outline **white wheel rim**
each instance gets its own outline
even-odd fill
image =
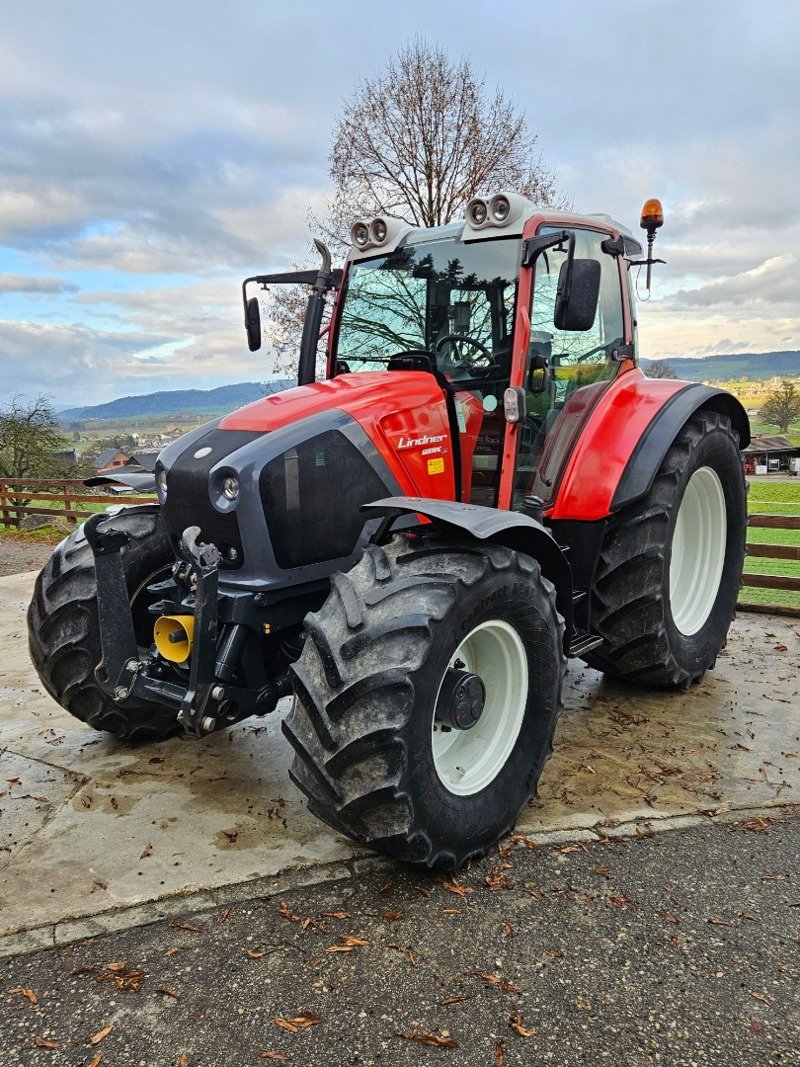
[[[718,594],[725,557],[727,534],[727,514],[722,484],[716,472],[711,467],[701,467],[691,477],[686,487],[678,512],[672,540],[669,581],[672,618],[677,629],[687,637],[697,633],[707,621]]]
[[[467,730],[445,729],[434,719],[432,726],[432,754],[437,775],[449,792],[461,796],[474,795],[492,783],[505,765],[515,745],[523,722],[528,692],[528,672],[525,648],[516,630],[503,620],[492,620],[480,624],[466,636],[450,659],[449,665],[476,674],[482,679],[486,693],[484,710],[476,725]]]

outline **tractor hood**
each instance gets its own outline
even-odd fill
[[[366,433],[400,484],[406,486],[411,494],[453,500],[455,483],[450,428],[443,390],[431,373],[412,371],[382,372],[343,373],[332,379],[290,389],[255,402],[224,418],[219,425],[219,430],[269,432],[309,419],[308,430],[313,433],[313,420],[327,412],[338,411],[350,416]]]
[[[188,526],[199,526],[201,539],[215,543],[222,553],[227,582],[261,588],[313,581],[335,569],[347,569],[361,551],[365,535],[362,505],[394,494],[453,500],[455,480],[450,426],[444,392],[430,373],[405,371],[350,374],[268,396],[217,422],[208,423],[168,446],[160,455],[156,473],[166,526],[176,546]]]

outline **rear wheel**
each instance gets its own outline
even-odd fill
[[[614,518],[602,548],[592,591],[592,629],[604,638],[604,644],[584,658],[589,665],[617,677],[662,687],[685,687],[700,680],[716,661],[735,612],[744,559],[746,526],[746,489],[738,440],[727,417],[711,412],[699,412],[689,420],[669,450],[648,495]]]
[[[319,612],[307,617],[305,649],[294,667],[296,700],[283,728],[295,751],[290,777],[308,797],[310,810],[334,828],[374,849],[413,862],[456,869],[484,852],[510,829],[535,788],[549,753],[561,704],[563,623],[555,608],[555,588],[542,576],[537,561],[502,547],[396,538],[385,549],[370,545],[361,561],[347,574],[333,576],[331,595]]]
[[[97,683],[93,672],[101,658],[101,651],[94,556],[80,528],[59,544],[36,581],[33,598],[28,611],[29,648],[35,668],[48,693],[72,715],[96,729],[106,731],[124,740],[160,740],[180,730],[174,709],[129,700],[119,706]],[[174,555],[158,510],[123,510],[114,516],[114,527],[126,531],[130,543],[121,558],[138,642],[146,647],[152,641],[152,617],[148,612],[147,585],[168,575]]]

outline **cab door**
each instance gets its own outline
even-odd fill
[[[622,276],[618,257],[602,248],[610,235],[599,231],[575,228],[575,258],[596,260],[600,267],[599,299],[594,321],[587,329],[570,332],[555,326],[557,291],[560,271],[568,256],[567,244],[541,252],[535,261],[530,310],[530,333],[523,384],[525,391],[525,416],[520,426],[511,507],[518,510],[523,507],[526,498],[537,497],[546,506],[553,499],[558,478],[585,417],[618,372],[629,351],[625,349]],[[555,232],[557,227],[543,227],[539,233]]]

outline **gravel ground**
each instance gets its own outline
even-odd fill
[[[239,904],[0,963],[0,1064],[133,1067],[213,1067],[278,1062],[317,1067],[352,1065],[569,1065],[588,1064],[743,1067],[800,1063],[800,885],[800,812],[787,810],[770,819],[752,818],[726,826],[714,824],[632,839],[534,849],[520,839],[507,851],[450,881],[400,868]]]
[[[55,536],[52,544],[39,540],[0,536],[0,577],[34,570],[38,571],[44,566],[60,537]]]

